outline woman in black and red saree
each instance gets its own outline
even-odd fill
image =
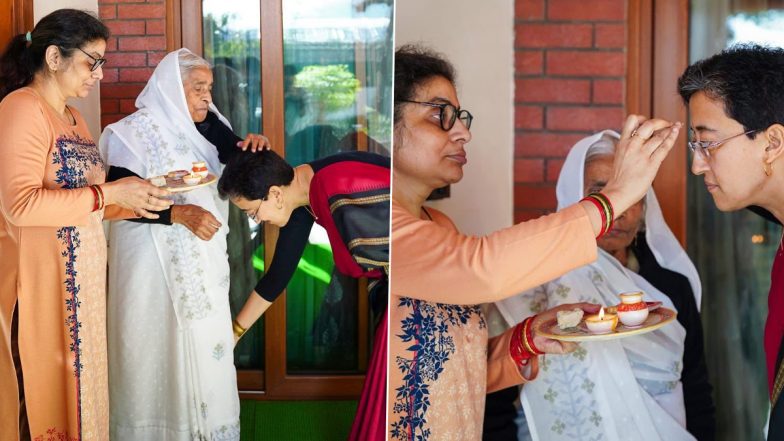
[[[280,227],[274,259],[234,321],[235,338],[239,339],[248,327],[252,326],[286,286],[294,273],[314,222],[326,229],[337,269],[343,274],[355,278],[366,277],[371,280],[369,291],[374,311],[379,317],[370,363],[350,438],[360,440],[384,440],[386,389],[387,317],[386,313],[389,259],[390,158],[366,152],[346,152],[319,159],[293,168],[273,151],[268,150],[261,153],[244,152],[237,155],[229,161],[219,182],[219,190],[256,222],[266,222]]]

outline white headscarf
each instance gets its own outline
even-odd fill
[[[228,294],[230,280],[226,237],[228,233],[228,202],[220,198],[214,184],[183,193],[175,193],[174,200],[177,205],[193,204],[211,212],[222,225],[210,241],[201,240],[182,225],[169,225],[116,222],[111,226],[109,291],[111,314],[122,315],[121,303],[124,299],[169,296],[179,332],[168,341],[149,341],[150,354],[167,358],[170,366],[185,366],[185,373],[166,372],[167,381],[178,382],[190,395],[166,411],[178,421],[188,420],[190,432],[212,440],[219,433],[239,437],[239,402],[236,383],[236,373],[231,352],[234,345]],[[211,173],[219,175],[222,168],[216,147],[199,133],[189,113],[181,77],[178,55],[189,50],[181,49],[165,55],[136,101],[137,111],[120,121],[106,127],[100,139],[100,147],[107,164],[125,168],[144,178],[163,175],[172,170],[190,170],[194,161],[205,161]],[[110,367],[132,371],[129,361],[115,360],[110,356]],[[135,317],[135,324],[142,328],[151,317]],[[154,402],[160,392],[152,389],[144,395]],[[115,404],[114,414],[127,411],[121,402]],[[109,334],[124,331],[109,323]],[[228,124],[214,106],[209,108]],[[138,363],[144,365],[144,357],[138,357]]]
[[[646,209],[645,213],[646,239],[648,245],[660,266],[667,269],[681,274],[688,278],[692,288],[698,310],[701,306],[701,283],[696,268],[665,221],[653,188],[650,188],[646,196]],[[600,140],[606,135],[619,140],[620,136],[616,131],[606,130],[583,139],[573,146],[565,161],[560,173],[556,189],[559,210],[576,203],[584,197],[583,190],[585,158],[590,147]]]
[[[574,353],[563,356],[546,356],[537,379],[525,385],[521,397],[532,440],[599,439],[621,441],[632,439],[653,441],[658,440],[694,440],[685,428],[685,410],[681,378],[685,331],[679,323],[674,322],[656,331],[629,338],[600,342],[586,342]],[[564,303],[588,302],[612,305],[619,303],[618,293],[642,290],[646,300],[661,301],[666,307],[673,308],[671,300],[641,277],[624,267],[608,253],[600,249],[597,261],[573,271],[551,282],[495,304],[510,325],[514,325],[526,317]],[[618,139],[618,133],[605,131],[583,139],[574,146],[566,160],[557,184],[558,206],[562,208],[575,203],[583,197],[583,182],[585,157],[588,149],[606,134]],[[677,243],[661,217],[661,212],[652,190],[647,194],[648,208],[646,219],[649,227],[648,238],[659,262],[662,255],[679,256],[674,247]],[[664,253],[659,243],[651,243],[669,235]],[[683,274],[683,268],[672,269]],[[690,262],[686,269],[694,270]]]

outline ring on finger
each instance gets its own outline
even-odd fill
[[[631,134],[631,137],[634,137],[639,135],[638,131],[637,130],[636,128]]]

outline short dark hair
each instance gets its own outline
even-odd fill
[[[247,151],[236,153],[228,162],[218,183],[218,190],[222,198],[228,197],[233,198],[242,197],[248,200],[266,200],[271,186],[285,186],[291,184],[294,178],[294,168],[272,150],[265,150],[260,152]]]
[[[455,70],[452,64],[441,55],[423,46],[410,44],[399,47],[395,52],[394,81],[394,124],[398,123],[402,117],[401,108],[405,101],[413,99],[418,87],[427,81],[435,77],[442,77],[455,85]]]
[[[47,15],[41,19],[30,33],[31,41],[27,41],[26,33],[14,36],[0,57],[0,99],[17,89],[26,86],[32,81],[34,74],[43,68],[46,49],[52,45],[57,46],[65,58],[70,58],[75,50],[87,43],[97,40],[107,40],[110,35],[109,29],[95,16],[87,12],[74,9],[59,9]]]
[[[703,92],[708,98],[723,102],[726,115],[742,124],[745,131],[764,130],[774,123],[784,123],[784,56],[784,49],[753,44],[739,44],[726,49],[719,53],[690,65],[678,79],[678,91],[687,106],[694,93]],[[757,132],[747,135],[751,140],[756,136]]]

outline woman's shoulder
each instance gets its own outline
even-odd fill
[[[424,220],[413,215],[409,212],[401,205],[393,199],[392,202],[392,218],[393,228],[411,224],[418,224],[422,226],[430,225],[431,221],[436,224],[447,228],[451,230],[457,231],[457,228],[450,218],[445,214],[439,210],[431,207],[422,207],[430,221]]]
[[[39,112],[43,111],[43,104],[41,97],[29,87],[23,87],[8,94],[0,103],[0,110],[6,109],[15,113],[20,112],[35,110]]]

